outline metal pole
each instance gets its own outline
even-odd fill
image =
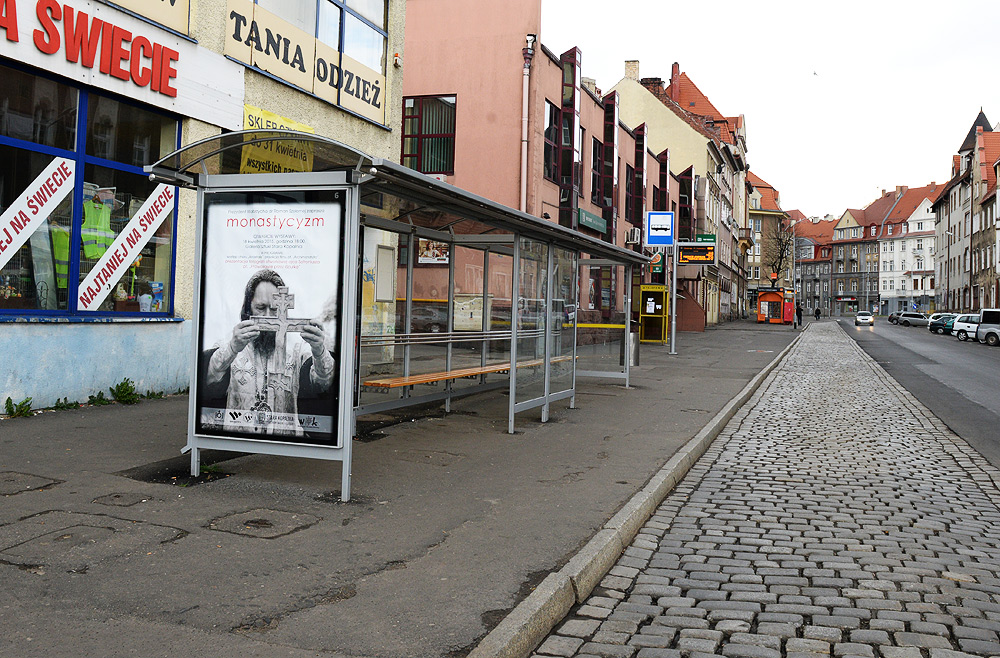
[[[489,306],[489,276],[490,250],[488,246],[484,252],[483,282],[482,305],[482,322],[481,331],[486,332],[491,329],[490,323]],[[487,360],[487,352],[490,347],[490,343],[487,339],[483,339],[481,346],[481,366],[485,368]],[[485,384],[486,374],[480,375],[480,382]]]
[[[625,265],[625,276],[627,283],[625,287],[625,336],[626,356],[624,360],[625,388],[629,389],[630,364],[633,348],[631,334],[631,314],[632,272],[632,264]]]
[[[677,289],[677,259],[679,250],[676,243],[672,246],[671,265],[670,309],[671,322],[670,331],[670,342],[669,355],[676,355],[676,336],[677,318],[676,311]]]
[[[549,243],[546,250],[547,251],[545,305],[544,330],[544,396],[545,400],[542,410],[541,422],[548,422],[550,406],[549,398],[551,390],[551,367],[553,342],[552,337],[552,306],[553,296],[552,291],[554,280],[554,263],[553,244]]]
[[[520,285],[520,235],[515,233],[512,268],[511,312],[510,310],[511,325],[510,363],[509,376],[509,403],[508,434],[514,434],[514,422],[516,399],[516,378],[518,330],[517,332]]]
[[[446,370],[451,372],[453,363],[453,340],[452,333],[454,330],[454,306],[455,276],[455,262],[456,248],[453,241],[449,246],[449,280],[448,282],[446,328],[448,335],[446,350]],[[449,395],[445,401],[445,409],[446,413],[450,413],[451,409],[451,396]],[[450,380],[445,382],[445,390],[450,393],[453,389],[453,381]]]
[[[413,231],[407,237],[407,270],[406,289],[405,312],[405,333],[410,334],[412,330],[412,311],[414,261],[416,254],[415,243],[417,238]],[[410,365],[411,347],[408,339],[404,347],[404,353],[403,376],[410,376]],[[409,397],[410,387],[403,387],[402,397]]]

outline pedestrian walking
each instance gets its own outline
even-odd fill
[[[803,311],[804,311],[803,307],[800,302],[796,308],[796,314],[797,326],[801,327],[802,323]]]

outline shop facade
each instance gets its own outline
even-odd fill
[[[78,0],[0,0],[0,173],[0,333],[8,356],[0,373],[0,400],[31,398],[34,409],[65,400],[83,402],[128,378],[139,392],[175,392],[188,386],[194,275],[195,195],[145,175],[142,168],[183,146],[220,133],[255,127],[281,127],[327,135],[380,157],[398,161],[399,137],[388,127],[397,119],[402,80],[392,54],[401,50],[403,7],[388,0],[354,0],[151,2],[129,0],[108,4]],[[241,153],[240,171],[301,171],[309,168],[308,152],[259,152],[249,148]]]

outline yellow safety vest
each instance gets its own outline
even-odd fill
[[[110,223],[111,207],[99,201],[95,198],[84,202],[84,220],[82,228],[82,244],[85,258],[93,260],[100,258],[112,244],[116,236],[111,227]]]
[[[64,227],[56,225],[51,225],[50,229],[52,244],[54,266],[58,288],[63,289],[67,287],[69,268],[69,256],[70,234],[69,230]]]

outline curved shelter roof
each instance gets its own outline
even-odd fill
[[[335,140],[316,134],[277,130],[246,130],[217,135],[183,147],[144,168],[153,178],[188,188],[207,187],[209,176],[243,174],[247,149],[261,149],[276,153],[307,152],[308,173],[350,172],[350,179],[359,185],[362,196],[384,194],[398,197],[408,202],[406,210],[397,219],[405,218],[409,225],[459,234],[515,233],[538,240],[548,241],[601,258],[623,263],[640,264],[650,260],[644,255],[489,200],[386,159],[376,158]],[[261,170],[261,174],[275,174],[280,172]]]

